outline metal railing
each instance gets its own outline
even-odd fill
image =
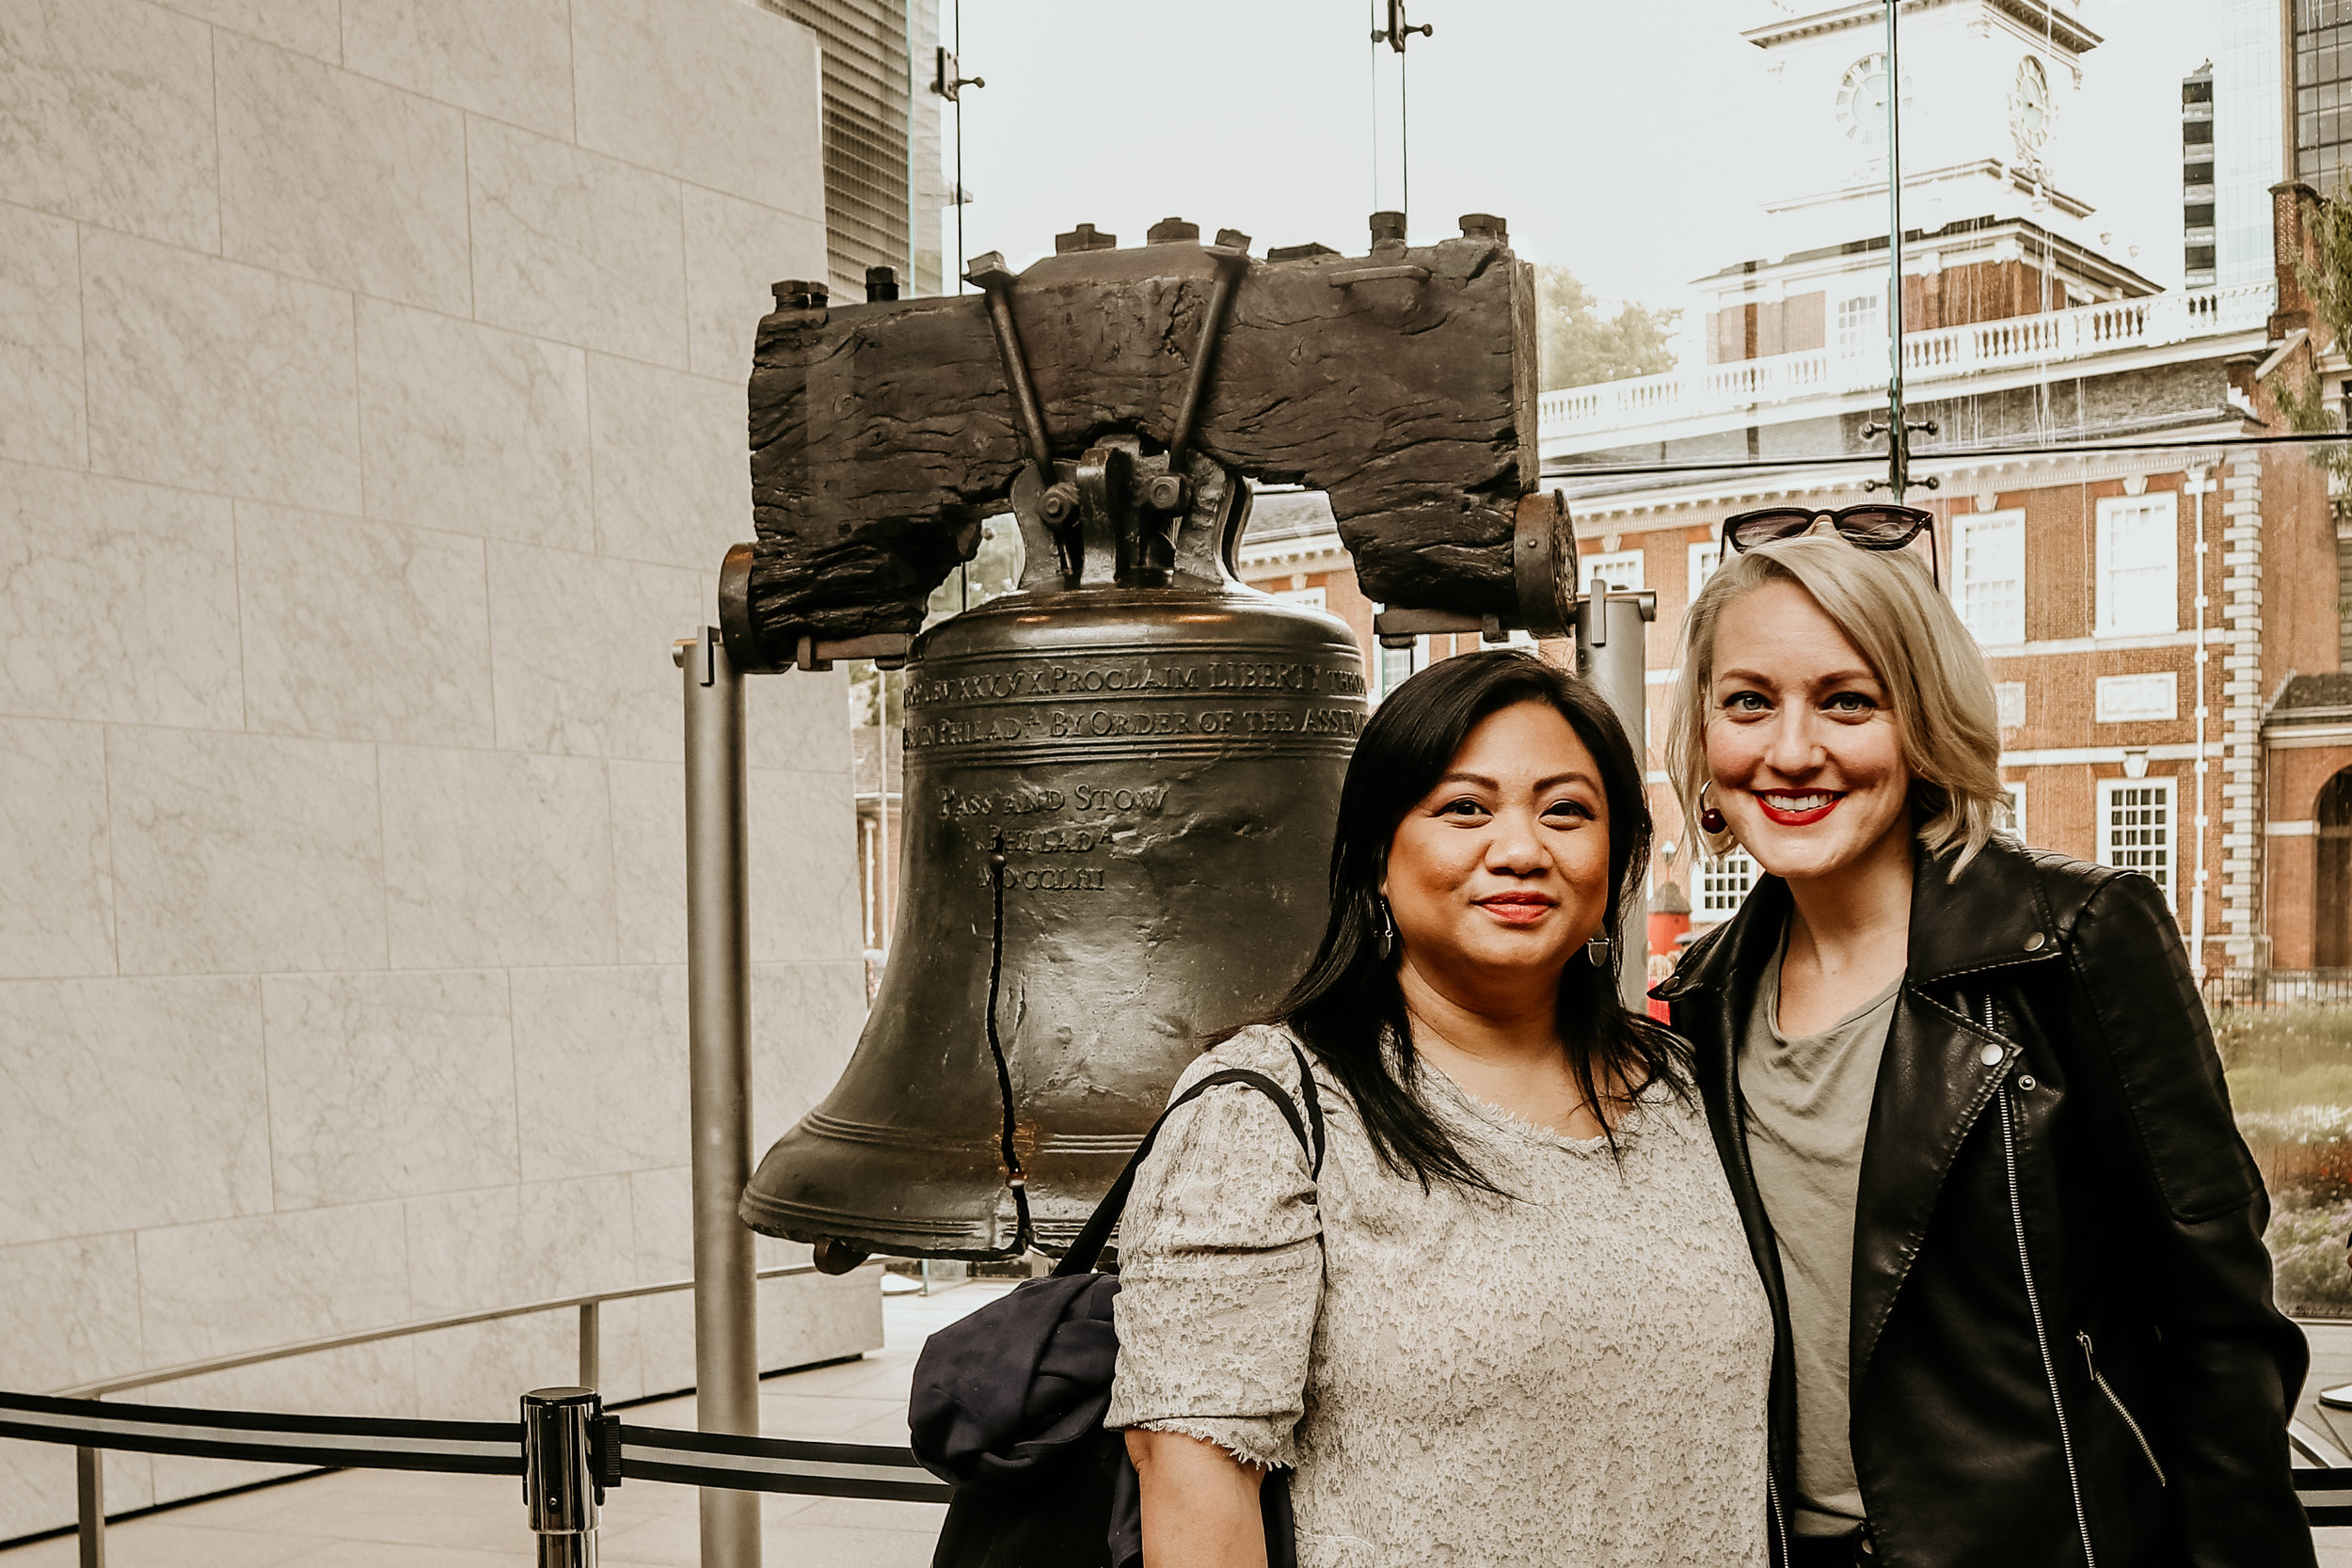
[[[601,1307],[609,1303],[691,1291],[696,1283],[691,1278],[537,1301],[395,1324],[160,1368],[127,1376],[88,1382],[56,1390],[48,1398],[57,1401],[91,1401],[183,1380],[339,1349],[501,1320],[567,1310],[577,1311],[577,1369],[580,1386],[593,1391],[601,1384]],[[77,1532],[82,1568],[104,1568],[104,1523],[102,1448],[77,1447]],[[761,1280],[816,1274],[813,1264],[800,1263],[757,1270],[755,1277]]]
[[[2205,977],[2201,988],[2209,1010],[2308,1005],[2352,1005],[2352,968],[2281,969],[2230,969]]]
[[[2218,289],[2170,293],[1906,334],[1901,341],[1905,380],[1923,385],[2006,369],[2027,369],[2259,327],[2271,311],[2275,286],[2266,282]],[[1546,451],[1571,438],[1730,413],[1816,397],[1883,390],[1888,360],[1883,341],[1845,349],[1828,347],[1685,369],[1543,393],[1538,401],[1539,446]]]

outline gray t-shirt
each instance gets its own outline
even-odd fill
[[[1797,1398],[1795,1482],[1790,1523],[1799,1535],[1834,1536],[1849,1532],[1865,1518],[1850,1445],[1849,1359],[1853,1243],[1859,1171],[1878,1072],[1901,981],[1820,1034],[1790,1038],[1777,1025],[1782,954],[1776,953],[1761,980],[1740,1053],[1740,1079],[1754,1169],[1778,1246],[1790,1318]]]

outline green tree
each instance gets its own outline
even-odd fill
[[[1549,390],[1661,372],[1674,368],[1675,356],[1668,339],[1682,312],[1675,309],[1653,310],[1632,301],[1615,302],[1613,311],[1565,266],[1539,264],[1535,268],[1538,317],[1540,387]]]
[[[2316,264],[2297,260],[2297,272],[2315,316],[2314,351],[2326,341],[2352,344],[2352,186],[2340,187],[2333,198],[2318,202],[2308,222],[2317,256]],[[2345,428],[2340,408],[2326,399],[2323,381],[2316,375],[2301,382],[2284,375],[2272,384],[2280,409],[2291,430],[2299,434],[2335,432]],[[2352,483],[2352,452],[2344,443],[2315,443],[2310,450],[2312,462],[2342,482]]]

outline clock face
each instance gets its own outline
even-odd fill
[[[1884,55],[1873,54],[1854,62],[1843,75],[1836,93],[1836,111],[1838,124],[1845,136],[1862,147],[1883,147],[1886,138],[1886,115],[1889,82]]]
[[[2047,143],[2052,123],[2052,105],[2048,79],[2040,59],[2029,55],[2021,61],[2012,89],[2010,106],[2011,131],[2021,157],[2028,163],[2038,159]]]

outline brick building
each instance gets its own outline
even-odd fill
[[[2295,269],[2315,196],[2294,182],[2274,188],[2272,278],[2169,293],[2114,261],[2050,172],[2052,103],[2099,40],[2056,6],[2021,32],[2011,6],[1985,0],[1922,12],[1942,32],[1936,80],[1905,81],[1905,205],[1931,217],[1905,236],[1903,356],[1911,417],[1936,426],[1919,440],[1909,500],[1933,512],[1941,578],[1992,661],[2014,825],[2028,843],[2145,871],[2163,885],[2203,970],[2352,966],[2352,675],[2343,673],[2337,507],[2305,448],[2245,444],[2284,432],[2280,391],[2344,376],[2343,357],[2316,343]],[[1705,365],[1543,395],[1540,442],[1547,476],[1571,499],[1587,581],[1657,592],[1660,616],[1648,635],[1651,735],[1661,735],[1682,612],[1715,564],[1721,521],[1729,513],[1794,500],[1829,509],[1863,501],[1885,472],[1886,285],[1885,160],[1872,161],[1867,108],[1888,89],[1858,7],[1789,17],[1749,34],[1792,93],[1835,103],[1811,194],[1766,203],[1787,249],[1703,277]],[[1381,651],[1320,497],[1264,495],[1240,557],[1255,586],[1320,602],[1357,628],[1380,692],[1454,643]],[[1649,757],[1661,845],[1652,885],[1677,884],[1702,927],[1734,911],[1755,877],[1743,856],[1696,865],[1662,848],[1686,837],[1653,744]],[[1915,94],[1927,155],[1911,157]]]

